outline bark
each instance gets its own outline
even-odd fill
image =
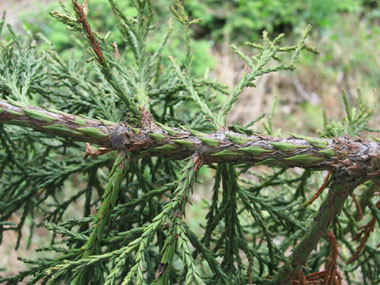
[[[162,156],[174,159],[183,159],[197,153],[204,164],[223,162],[243,163],[287,167],[299,167],[317,170],[329,170],[342,172],[349,176],[360,177],[366,179],[372,179],[380,176],[380,147],[379,143],[357,138],[341,137],[328,139],[307,137],[298,135],[285,139],[259,135],[248,136],[224,130],[218,132],[214,134],[206,134],[195,131],[168,127],[154,122],[147,113],[143,118],[140,129],[123,122],[119,124],[103,120],[97,120],[53,110],[47,110],[14,102],[11,103],[0,99],[0,123],[13,124],[29,127],[37,131],[68,138],[77,141],[89,142],[104,147],[121,151],[129,151],[135,156]]]

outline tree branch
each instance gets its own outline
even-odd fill
[[[3,123],[28,127],[40,132],[51,134],[57,136],[70,138],[76,141],[81,141],[93,143],[105,147],[112,147],[110,139],[116,125],[115,123],[107,122],[93,119],[82,116],[71,115],[57,110],[47,110],[17,102],[8,102],[4,100],[0,100],[0,123]]]
[[[278,274],[273,284],[284,285],[290,284],[291,279],[306,263],[310,254],[316,247],[323,234],[326,232],[332,222],[340,213],[347,198],[354,190],[357,186],[363,182],[360,178],[356,176],[352,177],[348,176],[343,172],[335,173],[333,182],[327,197],[321,206],[317,215],[303,238],[294,250],[292,254],[289,258],[291,262],[287,265],[284,265],[283,269]]]
[[[37,131],[68,138],[77,141],[84,141],[120,151],[129,151],[135,156],[159,156],[170,157],[174,159],[183,159],[197,153],[204,164],[223,162],[245,163],[285,167],[299,167],[320,170],[342,171],[351,176],[353,175],[370,179],[380,176],[380,144],[357,138],[341,137],[329,139],[314,138],[296,135],[292,138],[284,139],[261,135],[248,136],[224,130],[211,134],[207,134],[188,129],[171,128],[154,122],[148,114],[143,115],[141,124],[144,128],[140,128],[124,123],[118,124],[103,120],[97,120],[53,110],[47,110],[15,102],[11,103],[0,99],[0,123],[13,124],[32,128]]]

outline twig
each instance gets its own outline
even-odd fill
[[[366,243],[370,235],[374,230],[376,222],[376,218],[374,213],[372,213],[373,217],[368,223],[367,225],[358,228],[361,230],[353,239],[354,241],[357,240],[363,236],[361,240],[360,244],[353,255],[347,262],[347,264],[349,264],[353,262],[358,258]],[[380,200],[376,205],[377,208],[380,209]]]
[[[109,152],[112,150],[108,148],[100,147],[100,148],[96,150],[88,143],[86,143],[86,149],[85,154],[83,158],[85,159],[90,156],[91,156],[92,159],[94,159],[98,156]]]
[[[332,248],[332,250],[327,263],[326,270],[320,272],[316,272],[309,274],[305,276],[302,269],[298,269],[298,273],[291,282],[292,285],[296,285],[300,284],[305,285],[317,284],[334,285],[340,285],[342,280],[342,276],[337,269],[338,245],[334,234],[331,230],[326,233],[326,238],[329,242]]]
[[[330,255],[328,264],[325,272],[325,283],[323,284],[330,285],[339,285],[341,284],[342,278],[340,274],[337,270],[338,245],[334,234],[331,230],[327,232],[326,237],[329,242],[330,242],[332,249],[332,251]]]
[[[353,193],[352,192],[351,196],[357,209],[357,221],[360,221],[363,217],[363,213],[359,202],[355,194]]]
[[[86,33],[87,38],[96,55],[98,60],[101,65],[104,61],[104,57],[101,50],[98,42],[92,31],[87,19],[86,14],[82,6],[75,0],[71,1],[73,2],[74,7],[77,14],[78,22],[82,24],[83,28]]]
[[[115,42],[111,43],[111,47],[112,46],[114,50],[115,56],[117,59],[120,59],[120,55],[118,47],[116,42],[114,41]]]
[[[323,183],[316,193],[313,196],[310,200],[303,204],[303,207],[305,207],[311,204],[321,195],[323,191],[327,186],[329,182],[330,177],[332,172],[330,170],[325,178]]]

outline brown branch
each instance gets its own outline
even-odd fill
[[[17,125],[31,128],[37,131],[57,136],[69,138],[76,141],[82,141],[96,144],[102,147],[112,148],[112,135],[117,129],[117,124],[104,122],[82,116],[73,115],[54,110],[48,110],[15,102],[10,103],[4,100],[0,100],[0,123],[4,123],[13,125]]]
[[[81,141],[99,145],[110,150],[129,151],[135,156],[160,156],[175,159],[183,159],[197,153],[202,165],[222,162],[243,163],[287,167],[300,167],[315,170],[339,171],[348,177],[361,177],[365,180],[374,178],[374,173],[379,172],[380,158],[380,143],[344,137],[329,139],[310,138],[301,136],[294,136],[286,139],[260,135],[248,136],[225,130],[212,134],[205,134],[190,130],[171,128],[154,122],[152,118],[144,117],[144,127],[140,128],[124,123],[118,124],[102,120],[97,120],[81,116],[69,114],[54,110],[47,110],[15,102],[11,103],[0,99],[0,123],[19,125],[56,136],[65,137],[75,141]]]

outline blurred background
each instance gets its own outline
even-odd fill
[[[237,82],[245,65],[231,50],[230,45],[235,43],[248,53],[253,52],[243,46],[246,41],[258,42],[264,29],[272,38],[281,33],[285,33],[284,44],[294,44],[300,37],[307,24],[311,24],[313,28],[307,43],[321,51],[318,55],[302,52],[296,72],[281,72],[261,77],[257,82],[257,88],[247,88],[232,109],[229,119],[230,123],[237,121],[244,124],[264,113],[268,115],[277,97],[278,105],[273,121],[274,129],[278,129],[278,135],[286,136],[289,132],[316,135],[323,125],[323,111],[330,121],[343,119],[344,115],[342,92],[346,92],[350,105],[356,107],[359,94],[362,95],[364,103],[378,111],[379,96],[376,91],[380,85],[380,8],[378,0],[294,0],[290,1],[272,0],[226,0],[222,1],[206,0],[184,0],[184,6],[191,17],[203,20],[192,28],[192,44],[194,55],[194,73],[198,76],[209,74],[231,88]],[[0,12],[6,11],[6,22],[11,24],[18,33],[37,35],[41,33],[54,44],[57,51],[68,57],[83,52],[78,35],[67,31],[65,26],[51,17],[49,11],[61,10],[58,0],[0,0]],[[126,48],[106,0],[89,0],[89,10],[88,17],[93,29],[104,35],[110,31],[112,40],[116,41],[121,51]],[[154,0],[155,22],[158,32],[154,33],[150,43],[152,50],[158,43],[170,17],[169,7],[173,2],[169,0]],[[14,239],[8,231],[0,250],[0,268],[10,262],[17,265],[7,268],[9,274],[17,272],[25,265],[16,261],[16,254],[12,246]],[[175,29],[165,53],[173,55],[179,61],[185,57],[181,29]],[[135,11],[129,4],[128,0],[117,1],[127,15],[133,16]],[[191,220],[197,225],[204,220],[200,205],[198,214],[196,206],[192,215],[196,218]],[[44,230],[40,229],[42,235],[35,235],[42,240],[33,243],[34,248],[46,240],[43,236]],[[380,116],[376,115],[372,123],[373,128],[380,125]],[[27,253],[25,246],[20,246],[19,255],[26,257]],[[38,42],[42,48],[50,48],[46,43]]]

